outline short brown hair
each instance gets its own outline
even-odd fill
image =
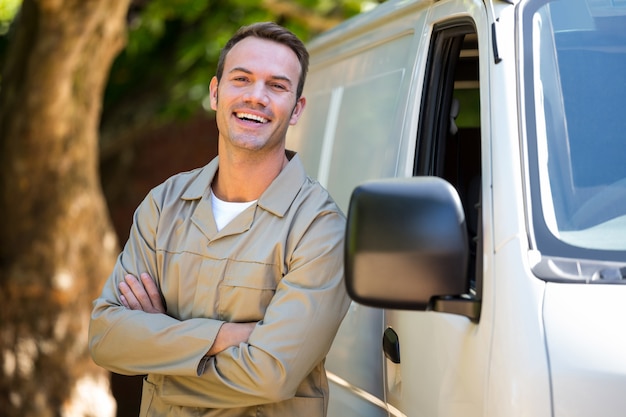
[[[302,93],[308,69],[309,57],[308,51],[303,43],[295,34],[281,26],[272,22],[261,22],[241,27],[230,39],[221,51],[218,63],[216,76],[219,82],[223,74],[226,56],[235,44],[247,37],[253,36],[262,39],[270,40],[287,46],[294,52],[300,62],[301,70],[300,78],[297,86],[296,99],[300,98]]]

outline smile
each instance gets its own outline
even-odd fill
[[[269,122],[269,120],[261,116],[254,115],[248,113],[238,112],[234,115],[236,115],[236,117],[242,120],[246,120],[253,121],[259,123],[264,124]]]

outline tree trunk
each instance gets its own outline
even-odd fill
[[[103,281],[112,269],[118,248],[101,189],[98,173],[98,128],[103,90],[113,59],[125,44],[125,18],[130,0],[25,0],[16,20],[2,75],[0,97],[0,364],[0,414],[7,417],[90,416],[112,416],[116,407],[109,391],[109,374],[93,364],[87,350],[87,333],[91,303],[99,292]]]

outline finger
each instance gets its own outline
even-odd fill
[[[130,306],[127,301],[125,296],[124,295],[120,295],[120,300],[123,306],[129,309],[130,309]]]
[[[135,310],[141,310],[141,305],[137,299],[129,286],[126,282],[120,282],[118,286],[121,293],[120,299],[125,307]]]
[[[142,273],[140,276],[141,280],[146,291],[152,306],[156,311],[164,313],[165,311],[162,298],[159,290],[155,282],[148,273]]]
[[[137,301],[139,305],[138,309],[148,312],[153,312],[153,307],[150,298],[148,295],[146,290],[141,282],[133,275],[130,274],[125,276],[125,283],[129,286],[133,296]],[[127,294],[126,296],[129,298],[129,304],[133,305],[132,301]]]

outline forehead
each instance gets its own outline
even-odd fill
[[[226,56],[224,64],[224,72],[227,73],[236,68],[244,68],[252,73],[267,74],[274,76],[287,77],[293,80],[297,80],[300,74],[300,63],[295,53],[287,46],[274,41],[253,37],[251,36],[243,39],[233,46]]]

